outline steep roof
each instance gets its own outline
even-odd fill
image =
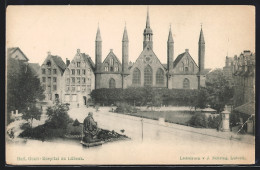
[[[234,111],[235,111],[246,114],[251,115],[255,114],[255,102],[253,101],[251,101],[235,108]]]
[[[64,62],[61,57],[57,56],[55,56],[51,55],[51,57],[62,73],[64,72],[66,68],[66,64]]]
[[[84,59],[87,63],[88,61],[88,63],[94,72],[95,66],[95,65],[91,58],[88,54],[82,53],[81,54],[81,55]]]
[[[19,47],[10,47],[12,48],[8,48],[7,51],[7,56],[10,57],[15,51],[19,50],[24,56],[26,60],[26,61],[30,61],[29,60],[27,57],[22,51]]]
[[[177,64],[178,64],[185,54],[185,52],[180,54],[179,54],[173,63],[173,68],[175,68]]]
[[[103,63],[104,64],[108,57],[111,55],[114,57],[115,57],[115,58],[118,62],[118,63],[121,67],[122,65],[120,61],[117,57],[113,52],[112,49],[104,60]]]
[[[37,63],[28,63],[29,68],[30,68],[34,75],[38,75],[38,71],[40,70],[40,65]]]

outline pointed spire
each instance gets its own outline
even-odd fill
[[[146,24],[146,28],[150,28],[150,24],[149,11],[149,5],[147,8],[147,17]]]
[[[123,40],[121,41],[128,41],[128,36],[126,26],[126,22],[125,24],[123,36]]]
[[[99,27],[99,22],[98,24],[98,28],[96,36],[96,41],[102,41]]]
[[[168,42],[175,42],[173,40],[171,28],[171,23],[170,25],[169,35],[168,38]]]
[[[202,23],[201,25],[201,28],[199,40],[199,43],[205,43],[204,38],[202,27]]]

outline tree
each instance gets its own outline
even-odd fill
[[[32,128],[33,120],[33,119],[38,120],[40,120],[42,112],[35,106],[33,106],[30,108],[29,106],[28,110],[23,113],[22,118],[28,121],[29,119],[31,122],[31,126]]]
[[[207,75],[206,80],[206,88],[209,94],[209,98],[208,98],[210,106],[215,109],[219,112],[221,112],[226,104],[229,103],[233,96],[233,87],[228,83],[228,79],[224,76],[223,71],[220,69],[216,69]]]
[[[27,64],[21,61],[8,57],[7,60],[7,122],[10,123],[10,115],[11,111],[19,110],[19,112],[25,112],[27,108],[31,106],[31,105],[35,105],[36,102],[41,100],[44,99],[43,89],[41,86],[40,81],[34,74],[30,68]]]
[[[50,107],[47,108],[47,112],[46,113],[48,117],[47,123],[49,124],[51,128],[63,129],[67,128],[68,123],[73,122],[73,120],[69,117],[68,112],[68,107],[64,104],[59,103],[57,102],[54,106]]]

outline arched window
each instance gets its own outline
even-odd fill
[[[115,88],[116,87],[115,80],[112,78],[110,78],[109,83],[109,88]]]
[[[191,62],[189,63],[190,69],[190,71],[193,72],[194,70],[194,66],[193,62]]]
[[[144,69],[144,85],[152,85],[152,70],[151,66],[147,65],[149,66],[145,66],[147,67]]]
[[[184,70],[184,63],[182,63],[184,62],[180,63],[180,71],[183,72]]]
[[[118,63],[115,63],[114,67],[114,71],[117,72],[119,71],[119,68]]]
[[[190,83],[189,79],[185,78],[183,82],[183,88],[185,89],[189,89],[190,87]]]
[[[135,68],[133,72],[133,76],[132,81],[133,84],[141,84],[141,73],[139,69],[137,68]]]
[[[156,73],[156,84],[159,85],[163,85],[164,83],[164,73],[162,69],[160,68],[159,68]]]
[[[105,67],[104,67],[106,72],[108,72],[109,68],[108,63],[105,63]]]

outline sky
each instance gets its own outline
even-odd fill
[[[75,6],[68,5],[64,6],[8,6],[6,13],[6,47],[19,47],[25,54],[29,58],[29,62],[42,64],[47,55],[48,50],[51,54],[61,56],[65,63],[66,58],[72,60],[76,53],[77,49],[91,56],[92,59],[95,63],[95,39],[98,26],[99,24],[102,40],[102,60],[106,58],[111,48],[120,60],[122,56],[122,40],[124,28],[126,25],[129,41],[129,61],[135,62],[135,61],[141,53],[143,48],[143,33],[146,23],[147,5],[103,6]],[[172,31],[174,42],[174,59],[187,49],[197,64],[198,62],[198,43],[201,26],[202,25],[205,41],[205,68],[222,68],[225,64],[225,56],[231,56],[238,55],[245,50],[249,50],[255,53],[255,10],[254,6],[196,6],[166,5],[162,6],[156,5],[150,5],[149,9],[151,30],[153,30],[153,50],[162,63],[166,63],[167,59],[167,42],[170,26]]]

